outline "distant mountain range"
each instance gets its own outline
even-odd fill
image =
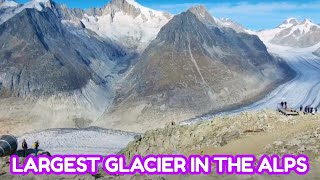
[[[277,28],[269,30],[264,30],[257,33],[257,34],[260,38],[266,42],[270,43],[284,46],[288,46],[298,48],[304,48],[316,45],[320,42],[320,27],[319,25],[314,23],[310,20],[306,19],[301,22],[298,19],[294,18],[289,18],[277,27]]]
[[[112,0],[105,6],[101,8],[92,8],[87,10],[77,9],[70,9],[63,5],[58,4],[50,0],[33,0],[23,5],[19,5],[12,1],[4,1],[0,7],[5,8],[9,7],[3,14],[0,23],[13,16],[25,8],[35,8],[40,11],[43,8],[50,8],[56,15],[58,17],[63,20],[62,22],[69,25],[81,26],[96,33],[101,37],[105,38],[109,38],[120,43],[124,44],[127,48],[135,50],[142,51],[158,33],[161,27],[165,24],[172,18],[171,14],[153,10],[140,5],[133,0]]]
[[[174,16],[168,13],[157,11],[144,7],[132,0],[112,0],[104,7],[85,10],[79,9],[71,9],[50,0],[36,0],[21,4],[12,1],[0,0],[0,120],[14,119],[16,123],[31,122],[25,124],[30,130],[54,127],[86,127],[92,125],[135,131],[142,131],[152,128],[162,126],[169,121],[180,121],[206,113],[220,111],[253,101],[276,85],[291,78],[293,73],[287,65],[269,54],[265,45],[259,38],[268,43],[282,44],[288,41],[289,45],[295,47],[306,47],[315,44],[317,40],[307,41],[310,37],[316,34],[317,30],[311,22],[296,23],[291,20],[280,26],[275,30],[258,32],[259,37],[239,24],[228,19],[216,19],[202,6],[196,6],[183,13]],[[300,35],[294,31],[305,25],[310,26],[309,31],[303,30]],[[294,41],[297,34],[301,37]]]

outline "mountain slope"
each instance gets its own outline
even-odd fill
[[[245,27],[238,23],[228,18],[222,18],[220,21],[223,23],[224,27],[230,28],[236,31],[237,32],[242,33],[240,32],[244,33],[248,33],[251,34],[251,31],[245,28]]]
[[[119,71],[121,71],[125,68],[121,59],[125,59],[126,53],[118,46],[109,40],[100,38],[86,30],[78,29],[69,29],[61,23],[52,10],[48,8],[44,8],[41,12],[35,9],[25,9],[10,19],[0,25],[0,68],[0,97],[1,105],[0,119],[14,119],[15,121],[28,122],[31,118],[33,122],[28,124],[34,128],[63,127],[71,127],[78,126],[78,120],[82,124],[87,124],[95,119],[111,104],[114,94],[112,87],[111,77],[116,78]]]
[[[162,126],[168,121],[178,121],[212,111],[218,111],[239,103],[247,102],[251,98],[255,98],[269,86],[284,77],[283,70],[279,65],[268,53],[265,46],[258,37],[242,33],[237,33],[230,28],[222,30],[216,27],[206,26],[192,11],[187,12],[177,15],[163,27],[156,38],[143,53],[135,67],[124,81],[124,85],[118,94],[115,103],[115,107],[103,116],[98,124],[112,127],[143,131],[153,125]]]

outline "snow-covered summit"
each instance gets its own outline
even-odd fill
[[[50,6],[52,2],[51,0],[33,0],[31,1],[30,1],[26,3],[22,6],[23,9],[28,8],[34,8],[40,11],[42,11],[42,9],[46,7],[50,7]]]
[[[26,8],[33,8],[41,11],[45,8],[49,8],[53,10],[56,15],[65,23],[71,25],[80,26],[95,32],[101,37],[111,39],[135,51],[142,52],[147,45],[155,38],[159,31],[173,16],[171,14],[151,9],[143,6],[133,0],[112,0],[102,8],[92,8],[87,10],[79,9],[72,9],[60,4],[55,3],[51,0],[32,0],[20,5],[18,4],[12,8],[4,10],[0,16],[0,24],[1,24],[14,16]],[[0,7],[5,5],[8,6],[9,1],[5,0],[0,0],[1,4]],[[10,1],[10,5],[13,7],[14,3]]]
[[[312,22],[311,20],[307,19],[300,21],[298,19],[294,18],[290,18],[286,20],[276,28],[274,29],[261,31],[256,34],[266,43],[269,43],[286,46],[303,48],[312,46],[320,42],[320,26]]]
[[[233,29],[237,32],[244,32],[250,34],[252,34],[251,30],[250,30],[246,28],[240,24],[236,22],[231,19],[227,18],[221,18],[220,20],[223,24],[224,27],[232,28]]]
[[[283,23],[278,26],[280,28],[288,28],[295,25],[299,24],[299,20],[296,18],[288,18],[288,19],[283,22]]]
[[[37,9],[38,11],[42,11],[43,9],[43,8],[47,7],[51,8],[53,2],[50,0],[35,0],[29,1],[23,4],[20,4],[14,1],[10,0],[2,0],[3,2],[0,1],[0,9],[4,9],[4,11],[1,15],[0,13],[0,25],[25,9]]]
[[[105,7],[97,9],[98,8],[91,9],[85,12],[83,19],[81,21],[87,29],[89,29],[95,32],[100,36],[107,37],[119,42],[126,44],[128,48],[136,50],[140,52],[144,50],[147,46],[156,36],[160,30],[172,17],[172,15],[167,13],[150,9],[143,6],[139,4],[133,0],[111,0]]]
[[[0,8],[2,8],[15,7],[19,5],[18,3],[12,0],[0,0]]]

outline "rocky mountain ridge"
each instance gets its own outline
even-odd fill
[[[291,70],[286,66],[282,66],[280,62],[272,57],[258,37],[244,33],[238,33],[229,28],[220,28],[203,22],[214,18],[199,19],[194,8],[175,16],[163,27],[153,42],[147,47],[130,73],[126,76],[114,102],[115,106],[104,114],[95,125],[100,126],[110,125],[114,128],[122,128],[125,124],[129,125],[127,130],[134,131],[144,128],[142,132],[150,128],[144,125],[154,124],[163,125],[170,120],[178,121],[191,118],[204,113],[218,111],[228,106],[244,102],[251,98],[256,97],[270,85],[285,80]]]

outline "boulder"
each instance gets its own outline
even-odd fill
[[[230,141],[240,137],[240,132],[238,131],[230,131],[232,132],[228,132],[222,135],[222,140],[221,138],[222,142],[226,142],[226,143]]]

